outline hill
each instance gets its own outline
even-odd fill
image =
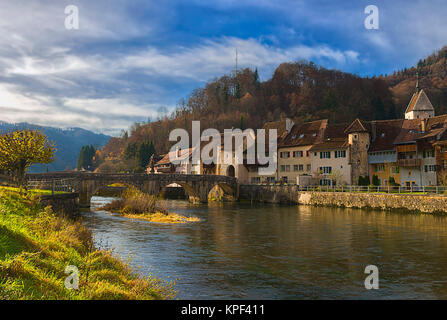
[[[11,132],[11,131],[27,129],[34,130],[39,130],[43,133],[48,136],[48,138],[56,143],[57,151],[55,156],[56,158],[55,162],[48,165],[35,165],[30,168],[28,172],[43,172],[47,170],[47,166],[49,171],[60,171],[75,168],[80,149],[85,145],[90,144],[95,145],[101,148],[109,141],[110,137],[102,134],[97,134],[81,128],[76,128],[62,129],[58,128],[41,126],[27,123],[9,123],[0,121],[0,132]]]
[[[370,77],[363,77],[336,70],[330,70],[316,65],[311,62],[302,62],[284,63],[278,66],[270,80],[260,82],[257,70],[246,69],[212,80],[202,88],[195,89],[187,98],[182,100],[175,111],[170,115],[151,123],[133,125],[129,132],[119,138],[114,138],[102,149],[105,159],[112,159],[116,162],[123,158],[124,151],[129,144],[140,144],[145,141],[154,141],[156,153],[161,154],[167,152],[172,144],[168,140],[169,132],[175,128],[184,128],[191,131],[191,120],[201,120],[202,130],[206,128],[215,128],[221,130],[234,127],[259,129],[266,122],[287,118],[292,118],[299,122],[305,122],[325,118],[334,123],[350,122],[357,118],[368,120],[377,120],[401,118],[415,88],[417,67],[420,71],[420,83],[427,93],[436,109],[437,114],[447,113],[447,46],[441,50],[422,60],[413,68],[397,71],[390,76]]]

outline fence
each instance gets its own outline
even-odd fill
[[[408,194],[443,194],[447,195],[447,186],[379,186],[367,186],[345,185],[332,186],[328,185],[324,186],[302,186],[291,184],[259,184],[262,186],[293,186],[297,188],[297,191],[331,192],[371,193],[385,193]]]
[[[77,184],[75,183],[75,179],[52,179],[48,180],[28,180],[27,185],[29,189],[51,190],[53,196],[55,192],[66,192],[70,193],[77,192]]]

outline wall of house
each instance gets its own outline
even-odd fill
[[[312,174],[313,169],[312,166],[310,154],[309,150],[312,146],[300,146],[298,147],[284,147],[278,149],[278,173],[279,178],[285,180],[282,178],[286,177],[288,183],[297,184],[297,176],[305,174]],[[280,153],[282,152],[290,152],[290,158],[281,158]],[[296,152],[297,157],[292,156]],[[302,152],[303,156],[301,158],[300,153]],[[289,168],[289,171],[286,169]]]
[[[311,152],[311,159],[314,175],[319,176],[316,173],[320,167],[331,167],[334,174],[340,177],[338,184],[351,184],[351,167],[349,163],[350,154],[349,153],[349,149],[343,149],[346,150],[346,157],[342,158],[335,158],[335,150],[327,150]],[[331,152],[330,158],[326,158],[324,159],[320,158],[320,152],[326,152]],[[328,174],[320,174],[320,179],[330,179],[332,175]]]
[[[401,184],[401,170],[398,166],[397,163],[378,163],[374,164],[370,164],[370,172],[369,176],[371,177],[371,182],[373,175],[377,175],[380,180],[380,185],[383,186],[387,186],[389,185],[389,181],[391,177],[394,178],[394,179],[397,184]]]
[[[427,186],[432,185],[436,185],[437,183],[437,176],[436,171],[433,171],[433,168],[436,168],[436,158],[431,156],[431,154],[426,154],[426,158],[422,157],[421,163],[422,179],[422,185]],[[426,171],[427,168],[427,173]]]

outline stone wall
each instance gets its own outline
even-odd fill
[[[330,206],[336,207],[359,208],[367,208],[385,210],[402,210],[414,212],[431,213],[447,213],[447,196],[431,195],[390,194],[379,194],[328,192],[300,192],[298,196],[298,203],[305,205]]]
[[[298,185],[282,185],[284,186],[276,185],[240,185],[239,192],[239,200],[246,200],[258,202],[273,203],[298,203]]]
[[[70,216],[74,216],[78,215],[79,211],[79,195],[76,193],[69,193],[67,194],[43,195],[40,198],[40,203],[44,206],[51,206],[54,212],[62,213],[62,214]]]
[[[259,202],[274,203],[290,203],[304,205],[324,206],[354,208],[366,208],[384,210],[403,210],[412,212],[433,213],[447,213],[447,196],[437,195],[393,194],[387,194],[336,192],[315,192],[299,191],[297,186],[291,185],[278,186],[270,185],[240,185],[240,200],[247,200]]]

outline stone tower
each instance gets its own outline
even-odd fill
[[[359,119],[356,119],[345,131],[346,134],[348,134],[349,152],[350,163],[351,167],[351,177],[353,185],[357,185],[360,176],[364,177],[369,176],[368,154],[368,150],[370,145],[370,133],[367,128],[367,124]]]

